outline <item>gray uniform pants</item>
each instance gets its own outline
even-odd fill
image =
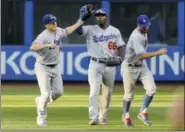
[[[114,85],[116,69],[115,67],[108,67],[105,65],[101,63],[91,60],[89,65],[88,74],[88,81],[90,86],[89,105],[89,116],[90,120],[102,119],[106,119],[107,117],[109,105],[111,100],[111,96]],[[100,106],[100,109],[98,110],[99,107],[98,98],[100,90],[101,87],[102,89],[102,94]]]
[[[60,64],[55,65],[57,66],[51,67],[36,62],[35,65],[35,71],[38,82],[38,83],[40,90],[41,96],[40,94],[39,102],[40,108],[43,110],[45,110],[47,105],[51,98],[53,101],[60,97],[63,93],[63,81],[61,75],[61,71]]]
[[[145,90],[146,90],[146,94],[150,96],[153,95],[156,91],[156,87],[155,82],[153,76],[151,72],[148,68],[148,67],[144,65],[145,66],[139,67],[129,67],[128,64],[129,63],[123,62],[121,68],[121,74],[123,78],[124,86],[124,92],[125,90],[124,96],[124,100],[129,101],[131,101],[133,99],[135,90],[135,85],[137,80],[141,81],[143,85]]]

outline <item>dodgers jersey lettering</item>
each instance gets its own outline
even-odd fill
[[[62,43],[61,38],[62,40],[62,38],[67,36],[67,34],[66,30],[61,28],[57,27],[56,33],[51,34],[53,33],[48,32],[48,30],[44,30],[44,31],[40,33],[34,41],[33,44],[47,44],[54,43],[58,45],[57,47],[53,49],[45,48],[38,51],[38,56],[36,61],[40,63],[46,65],[57,64],[59,63],[60,55],[59,57],[60,53],[60,51],[59,53]]]
[[[110,25],[105,29],[100,28],[98,25],[90,25],[86,26],[82,26],[83,34],[86,38],[86,40],[88,51],[89,56],[98,58],[105,57],[112,57],[117,56],[117,48],[122,46],[126,44],[125,43],[122,38],[119,30],[116,28]]]
[[[141,63],[145,64],[145,60],[139,60],[139,58],[142,54],[146,52],[148,40],[147,42],[147,36],[146,32],[145,34],[142,34],[142,33],[137,30],[139,29],[135,29],[132,33],[128,41],[128,43],[126,48],[125,61],[126,59],[127,63],[132,64],[143,64]]]

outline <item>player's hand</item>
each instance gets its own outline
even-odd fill
[[[163,55],[167,53],[167,49],[166,48],[162,48],[157,51],[158,55]]]
[[[46,44],[46,47],[52,49],[56,48],[57,45],[53,43],[49,44]]]

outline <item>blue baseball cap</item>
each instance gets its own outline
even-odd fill
[[[101,8],[102,9],[98,9],[95,13],[95,15],[106,15],[107,17],[107,13],[106,10]]]
[[[51,14],[47,14],[43,17],[43,21],[44,25],[52,23],[57,21],[57,18],[53,15]]]
[[[137,24],[141,27],[146,27],[151,25],[151,23],[147,15],[139,15],[137,18]]]

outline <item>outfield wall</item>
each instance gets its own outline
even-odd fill
[[[7,46],[2,46],[1,59],[1,80],[24,80],[22,81],[30,80],[36,80],[34,69],[34,65],[36,54],[37,53],[29,51],[29,47],[33,40],[35,35],[38,33],[33,32],[37,29],[35,26],[35,20],[39,20],[38,23],[40,23],[40,17],[46,13],[45,9],[37,18],[34,14],[36,12],[38,1],[30,0],[25,0],[24,7],[24,24],[22,24],[24,27],[24,35],[20,37],[24,37],[24,44],[19,46],[12,46],[7,44]],[[164,81],[175,82],[184,81],[184,2],[180,0],[172,0],[177,3],[177,41],[172,45],[167,45],[168,54],[160,57],[155,57],[150,60],[147,60],[149,67],[153,73],[156,81]],[[61,70],[63,74],[63,79],[66,81],[77,81],[81,80],[83,81],[87,81],[87,72],[89,60],[86,51],[86,47],[83,43],[82,45],[76,44],[74,45],[70,44],[64,46],[63,51],[61,55]],[[127,2],[143,2],[138,0],[113,0],[115,1],[107,0],[56,0],[54,1],[63,2],[72,2],[80,4],[85,2],[95,4],[107,10],[108,17],[108,21],[111,22],[111,17],[113,18],[113,3],[118,3],[116,4]],[[150,43],[148,51],[153,51],[161,48],[160,43],[157,47]],[[120,81],[121,77],[119,72],[121,68],[117,68],[116,80]],[[48,8],[47,13],[50,12],[56,14],[58,14],[58,7],[55,13],[55,11]],[[148,2],[167,2],[170,0],[155,1],[157,0],[150,0]],[[68,26],[71,21],[70,19],[66,21]],[[47,1],[45,0],[40,0],[42,4]],[[52,3],[54,0],[47,0],[51,2],[51,6],[53,7]],[[167,15],[165,19],[167,20]],[[18,23],[21,21],[19,19]],[[172,46],[176,44],[176,46]],[[114,25],[118,26],[117,24]]]
[[[34,69],[35,58],[37,54],[35,52],[29,51],[29,47],[25,46],[2,46],[1,57],[1,79],[4,80],[36,80]],[[163,56],[157,57],[147,60],[147,63],[149,67],[153,73],[156,81],[183,81],[184,79],[184,47],[178,46],[169,46],[171,47],[167,47],[168,51],[168,54]],[[61,67],[63,79],[66,81],[87,81],[87,71],[89,62],[89,58],[86,51],[87,50],[85,45],[66,45],[63,47],[63,51],[61,55]],[[121,80],[120,71],[120,67],[117,68],[116,80],[119,81]],[[148,48],[148,51],[153,51],[158,49],[162,47],[160,46],[153,46]]]

